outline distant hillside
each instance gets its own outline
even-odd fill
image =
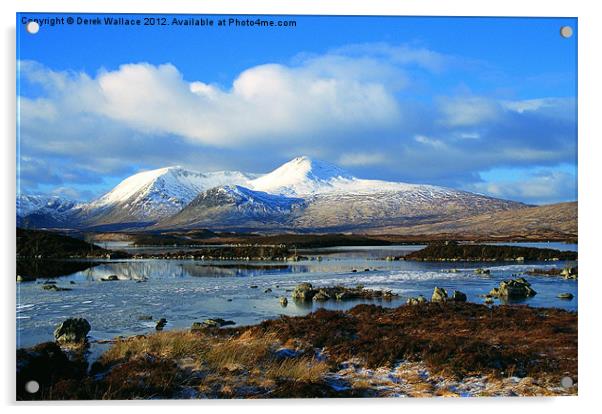
[[[439,242],[430,244],[422,250],[412,252],[402,258],[405,260],[444,261],[450,260],[455,261],[495,261],[514,260],[531,261],[535,260],[539,261],[556,259],[561,260],[577,260],[577,252],[540,248],[534,248],[518,246],[460,244],[455,242]]]
[[[529,207],[516,210],[509,210],[477,215],[456,220],[437,223],[402,227],[389,227],[378,232],[393,233],[411,235],[448,234],[453,235],[455,239],[480,237],[487,238],[495,238],[554,239],[576,239],[578,235],[578,202],[568,202],[541,206]]]
[[[17,228],[17,257],[22,258],[63,258],[75,256],[81,257],[92,256],[99,256],[111,252],[81,240],[71,237],[47,231],[35,230],[30,230]]]

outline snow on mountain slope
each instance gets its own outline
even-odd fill
[[[151,221],[174,214],[180,210],[199,194],[207,189],[228,184],[246,184],[255,176],[239,172],[225,171],[202,173],[189,170],[176,166],[147,171],[136,174],[124,180],[111,191],[85,207],[86,213],[93,216],[112,210],[115,219],[123,218],[145,220]]]
[[[306,156],[302,156],[294,159],[284,164],[273,171],[249,182],[250,189],[271,193],[295,196],[306,196],[330,193],[365,194],[387,191],[399,191],[406,192],[410,195],[415,192],[423,194],[427,192],[439,193],[451,191],[441,187],[375,180],[361,179],[353,176],[335,165],[322,161],[312,159]]]
[[[331,164],[321,161],[313,160],[305,156],[294,158],[271,172],[251,181],[250,186],[253,190],[279,194],[294,195],[304,195],[333,190],[339,186],[355,179],[352,176],[343,170]]]
[[[59,196],[39,195],[21,195],[23,194],[17,196],[16,203],[16,208],[17,216],[24,217],[32,213],[41,211],[54,214],[60,214],[77,206],[78,203],[74,201],[65,199]]]

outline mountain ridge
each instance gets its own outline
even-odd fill
[[[155,229],[204,227],[218,229],[251,229],[260,230],[274,227],[288,231],[301,230],[346,231],[393,226],[401,224],[424,224],[459,219],[474,215],[524,208],[526,204],[438,186],[363,179],[354,176],[333,164],[301,155],[263,175],[236,171],[199,172],[175,166],[140,172],[125,179],[104,195],[88,203],[73,203],[70,208],[60,212],[37,209],[35,203],[22,203],[21,213],[29,212],[19,218],[35,227],[71,226],[75,228],[126,228],[131,227]]]

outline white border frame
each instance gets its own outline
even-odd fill
[[[271,411],[304,412],[317,409],[334,410],[340,403],[344,411],[361,412],[376,404],[382,410],[437,410],[488,413],[527,409],[554,412],[580,411],[594,406],[602,392],[598,391],[599,376],[602,372],[600,353],[599,308],[602,274],[595,269],[597,238],[601,232],[597,215],[600,202],[600,141],[601,135],[599,106],[601,63],[599,45],[602,38],[602,15],[596,13],[596,1],[542,1],[508,0],[502,1],[450,0],[346,0],[296,1],[258,0],[254,1],[180,0],[84,0],[4,0],[0,3],[3,34],[1,78],[4,94],[1,101],[3,134],[1,174],[4,192],[1,207],[2,236],[0,240],[4,301],[1,307],[7,331],[0,342],[5,363],[0,382],[3,403],[13,409],[56,411],[84,410],[98,412],[124,405],[159,412],[170,406],[197,412],[201,410],[243,410],[250,413]],[[579,303],[579,397],[500,399],[487,398],[456,401],[449,399],[375,400],[351,400],[209,401],[95,402],[14,404],[15,296],[14,268],[15,264],[15,110],[15,15],[16,11],[29,12],[71,12],[248,14],[400,15],[463,16],[517,16],[578,17],[579,21],[579,89],[579,251],[581,272]]]

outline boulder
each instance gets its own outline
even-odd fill
[[[69,318],[61,323],[54,331],[54,337],[57,343],[72,344],[81,344],[87,342],[87,335],[91,328],[89,322],[83,318]]]
[[[69,288],[59,287],[54,284],[44,284],[43,286],[42,284],[42,289],[52,291],[68,291],[73,290]]]
[[[304,301],[310,301],[317,292],[310,283],[305,282],[296,286],[292,293],[292,298],[297,300]]]
[[[157,323],[155,327],[156,330],[158,331],[162,331],[165,326],[166,326],[167,322],[168,321],[164,318],[161,318]]]
[[[496,297],[500,297],[508,299],[518,299],[532,297],[538,293],[532,289],[530,283],[526,279],[522,278],[515,279],[505,280],[499,283],[499,287],[490,291],[489,295]]]
[[[431,301],[434,302],[444,302],[447,300],[448,296],[447,291],[443,288],[435,287],[432,296]]]
[[[557,295],[558,298],[566,300],[572,300],[574,297],[574,295],[570,293],[561,293]]]
[[[467,300],[467,295],[462,292],[455,290],[452,295],[451,300],[457,302],[466,302]]]
[[[105,278],[101,278],[101,281],[119,281],[119,279],[117,275],[110,275]]]
[[[407,299],[406,304],[409,305],[417,305],[418,303],[417,299],[413,297],[411,297]]]
[[[477,274],[489,275],[492,272],[488,269],[478,268],[473,272]]]
[[[406,302],[406,304],[411,305],[417,305],[428,302],[427,301],[427,299],[422,295],[420,295],[416,297],[410,297]]]
[[[210,318],[200,322],[194,322],[192,325],[191,330],[195,330],[207,328],[218,328],[229,325],[234,325],[236,322],[230,320],[226,320],[221,318]]]
[[[279,300],[281,306],[286,307],[288,303],[288,299],[285,297],[280,297]]]
[[[563,269],[561,273],[560,273],[563,278],[567,280],[572,279],[577,279],[577,267],[568,267]]]
[[[270,288],[268,288],[264,290],[264,293],[271,293],[272,291],[272,289]]]
[[[312,299],[315,301],[325,301],[329,299],[330,299],[330,295],[323,289],[319,289],[317,293],[315,295],[314,294]]]

